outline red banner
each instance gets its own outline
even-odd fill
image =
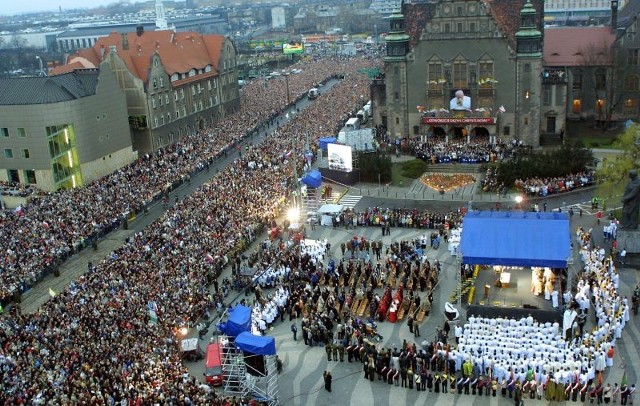
[[[422,124],[431,125],[491,125],[495,124],[493,117],[466,117],[462,118],[446,117],[422,117]]]

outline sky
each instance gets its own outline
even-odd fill
[[[38,11],[57,11],[59,6],[64,9],[77,8],[91,8],[116,2],[116,0],[24,0],[20,1],[8,0],[0,0],[0,14],[8,15]],[[129,0],[133,3],[138,2],[137,0]]]

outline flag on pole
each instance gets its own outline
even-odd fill
[[[499,112],[501,113],[505,113],[506,111],[505,107],[502,104],[498,109]]]
[[[51,288],[49,288],[49,294],[51,297],[55,297],[56,296],[56,292]]]

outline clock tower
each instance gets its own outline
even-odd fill
[[[408,99],[407,56],[409,52],[409,41],[410,37],[405,33],[405,20],[401,10],[396,10],[390,17],[390,28],[389,33],[385,39],[387,47],[386,55],[384,59],[386,83],[387,127],[391,136],[395,138],[401,138],[409,135],[408,111]]]
[[[516,33],[516,82],[515,111],[520,112],[517,116],[515,132],[515,138],[535,148],[540,146],[540,128],[541,124],[540,109],[542,82],[541,74],[542,70],[542,35],[536,24],[536,11],[530,0],[527,0],[520,13],[520,22],[519,29]]]

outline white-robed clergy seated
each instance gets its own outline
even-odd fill
[[[450,100],[450,110],[471,110],[471,99],[469,96],[465,96],[463,90],[459,90],[455,92],[455,97]]]

